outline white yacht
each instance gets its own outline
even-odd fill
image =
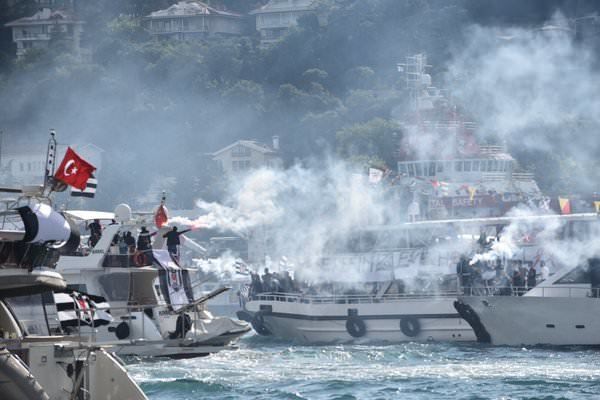
[[[569,254],[574,261],[581,257],[579,251],[587,256],[574,266],[562,268],[521,296],[517,293],[507,296],[461,296],[455,303],[455,307],[462,317],[470,323],[476,333],[478,341],[491,344],[516,346],[527,345],[600,345],[600,321],[597,317],[600,312],[600,264],[595,246],[597,246],[598,216],[592,215],[569,223],[563,231],[569,233],[561,239],[567,244],[579,239],[579,245],[569,249]],[[582,235],[587,237],[574,238]]]
[[[66,211],[68,215],[82,225],[97,219],[105,225],[100,240],[92,247],[83,242],[76,250],[60,256],[56,269],[66,278],[69,290],[90,295],[102,296],[110,306],[111,319],[100,326],[93,323],[82,323],[77,326],[60,326],[64,330],[76,330],[85,335],[92,335],[96,343],[112,345],[119,355],[160,356],[179,358],[202,356],[228,348],[234,348],[231,343],[251,329],[247,323],[229,318],[213,316],[205,306],[206,301],[228,289],[220,287],[202,297],[195,298],[189,269],[181,266],[163,247],[162,238],[165,228],[155,235],[154,249],[143,254],[119,254],[118,247],[112,240],[128,231],[135,237],[141,226],[151,227],[142,216],[135,218],[127,206],[121,205],[116,213],[84,211]],[[50,318],[59,318],[50,314]]]
[[[23,327],[27,322],[12,305],[27,298],[42,298],[44,293],[66,289],[66,283],[59,273],[39,265],[50,265],[60,251],[69,246],[78,236],[69,223],[61,214],[54,212],[48,204],[36,202],[1,211],[0,247],[0,397],[4,400],[34,400],[51,399],[61,400],[84,399],[92,400],[117,399],[143,400],[147,398],[116,358],[104,349],[88,342],[87,337],[49,336],[48,331],[28,332]],[[31,302],[23,308],[30,311],[34,308],[44,308],[38,303]],[[14,296],[26,296],[18,299]]]
[[[433,244],[438,243],[443,248],[446,226],[442,224],[434,228],[417,223],[367,228],[357,232],[351,238],[333,239],[330,248],[337,249],[321,260],[321,265],[309,272],[301,267],[295,269],[294,274],[269,272],[261,277],[253,273],[252,284],[240,316],[251,322],[257,333],[307,343],[341,343],[353,341],[367,341],[395,343],[409,341],[474,341],[475,336],[472,330],[453,308],[453,302],[457,292],[457,278],[451,274],[455,269],[453,260],[438,253]],[[324,273],[314,280],[315,270]]]

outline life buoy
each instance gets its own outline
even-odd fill
[[[263,314],[260,311],[256,313],[255,314],[251,321],[251,324],[254,330],[259,334],[265,336],[271,335],[271,333],[269,329],[264,325],[264,318]]]
[[[366,333],[366,324],[362,319],[357,316],[349,316],[346,322],[346,330],[352,337],[357,338],[363,337]]]
[[[400,329],[403,334],[409,337],[414,337],[419,334],[421,330],[420,323],[418,319],[414,317],[408,317],[400,319]]]
[[[144,254],[144,253],[143,253],[139,251],[135,253],[133,257],[134,264],[139,267],[141,267],[145,265],[146,258]]]

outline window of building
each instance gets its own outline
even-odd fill
[[[413,176],[415,176],[414,164],[410,163],[412,164],[407,164],[408,171],[408,175],[412,177]]]
[[[429,176],[435,176],[436,172],[436,163],[434,162],[430,162],[429,165]]]
[[[464,171],[466,172],[470,172],[471,170],[471,161],[464,161]]]
[[[455,164],[455,171],[458,172],[462,172],[463,170],[463,162],[461,161],[456,161]]]
[[[233,148],[231,153],[233,157],[249,157],[250,155],[250,149],[247,147],[240,145],[238,145]]]
[[[407,174],[407,169],[406,164],[399,164],[398,169],[399,167],[399,172],[402,176],[402,174]]]
[[[474,160],[472,163],[472,171],[476,172],[479,171],[479,160]]]
[[[442,162],[438,162],[437,165],[437,173],[442,173],[444,170],[444,166]]]
[[[421,176],[423,175],[421,165],[420,163],[415,163],[415,175],[417,176]]]
[[[492,172],[493,170],[493,160],[488,160],[487,163],[487,170],[488,172]]]

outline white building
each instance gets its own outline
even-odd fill
[[[144,25],[153,36],[159,38],[167,38],[181,40],[187,40],[204,37],[212,35],[240,35],[243,31],[243,17],[239,14],[214,8],[200,1],[187,0],[185,1],[180,1],[166,9],[153,12],[145,18]]]
[[[279,138],[274,135],[272,146],[249,140],[240,140],[211,154],[213,160],[219,164],[225,174],[229,175],[249,170],[255,168],[265,167],[280,168],[284,165],[279,153]]]
[[[296,26],[299,18],[315,11],[315,0],[271,0],[266,4],[258,9],[251,11],[250,14],[255,16],[256,20],[256,29],[259,31],[262,45],[272,43],[282,38],[291,27]]]
[[[69,12],[65,10],[52,10],[49,8],[42,8],[32,16],[28,17],[24,17],[8,23],[4,26],[12,28],[13,41],[17,44],[17,50],[16,55],[20,58],[30,49],[47,49],[52,41],[61,41],[71,47],[74,54],[79,54],[80,50],[80,40],[83,29],[83,22],[79,20]]]

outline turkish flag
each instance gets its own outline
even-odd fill
[[[155,216],[155,225],[159,228],[160,228],[166,224],[168,220],[168,216],[166,207],[162,204],[161,204],[156,211]]]
[[[95,170],[96,168],[76,154],[70,147],[68,147],[64,157],[54,176],[58,180],[66,184],[74,187],[80,190],[86,189],[86,184],[91,175]]]

